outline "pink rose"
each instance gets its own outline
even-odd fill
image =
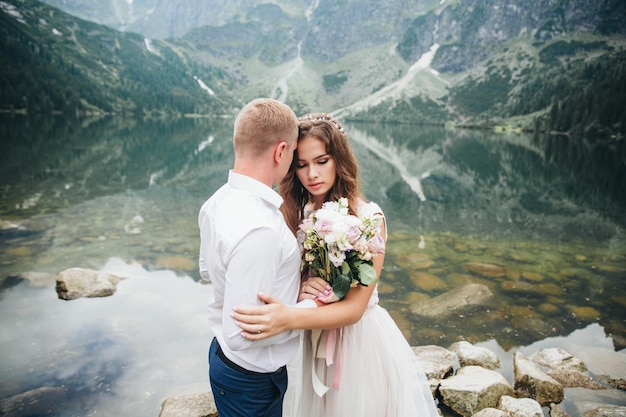
[[[385,252],[385,242],[379,234],[373,236],[369,242],[368,245],[368,250],[373,253],[381,254]]]
[[[319,221],[315,222],[314,228],[318,235],[323,239],[327,235],[332,232],[333,228],[332,230],[333,225],[331,221],[327,220],[317,220]]]
[[[360,237],[361,236],[361,232],[358,226],[352,225],[354,226],[350,226],[346,232],[346,237],[350,243],[350,244],[354,245]]]
[[[311,218],[307,218],[303,220],[299,227],[299,228],[305,232],[314,227],[313,226],[314,224]]]

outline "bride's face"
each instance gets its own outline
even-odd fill
[[[336,168],[334,159],[327,152],[325,144],[322,140],[310,135],[304,137],[299,140],[297,149],[298,157],[296,172],[298,178],[305,188],[313,197],[315,205],[314,209],[319,209],[324,202],[324,198],[335,183],[336,175]]]

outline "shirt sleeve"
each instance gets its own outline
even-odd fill
[[[300,331],[287,331],[259,341],[250,341],[240,336],[241,330],[230,315],[235,306],[252,305],[261,305],[262,303],[258,298],[259,291],[274,295],[274,287],[281,257],[279,246],[280,236],[276,231],[270,228],[257,228],[245,235],[234,248],[227,262],[222,323],[225,341],[229,349],[233,351],[242,350],[282,343],[294,337],[299,336]],[[288,300],[280,300],[284,303]]]
[[[210,279],[204,256],[205,250],[206,252],[205,246],[206,244],[205,239],[201,238],[200,240],[199,259],[198,257],[199,273],[201,278],[205,281],[210,282]],[[207,216],[204,210],[200,210],[198,218],[198,224],[201,235],[203,232],[204,226],[207,220]]]

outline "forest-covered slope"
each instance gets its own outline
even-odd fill
[[[33,112],[60,112],[68,114],[93,113],[166,113],[170,114],[189,113],[203,113],[218,114],[231,113],[236,106],[228,93],[230,88],[228,74],[209,65],[200,65],[182,60],[174,49],[162,42],[150,42],[138,34],[118,32],[107,27],[79,19],[37,1],[25,0],[10,3],[2,2],[0,16],[0,60],[2,67],[0,79],[0,109]],[[199,80],[209,87],[204,89]]]
[[[140,0],[127,5],[134,20],[145,18],[163,25],[189,29],[184,35],[163,40],[149,39],[154,30],[143,26],[144,34],[121,32],[77,18],[33,0],[7,0],[0,3],[0,41],[2,65],[0,109],[9,110],[79,112],[232,114],[241,104],[257,96],[270,96],[289,103],[297,112],[330,111],[345,119],[400,123],[428,123],[560,132],[621,137],[626,133],[626,51],[626,3],[620,0],[505,1],[501,0],[427,0],[347,1],[321,0],[309,3],[295,0],[241,1],[241,9],[225,8],[213,19],[192,19],[183,24],[180,20],[194,11],[201,17],[218,7],[214,1],[177,2],[177,12],[168,15],[162,0]],[[119,4],[114,0],[85,9],[82,1],[62,1],[65,9],[88,17]]]

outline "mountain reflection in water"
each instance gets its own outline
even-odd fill
[[[204,200],[223,183],[232,164],[232,120],[179,119],[173,120],[104,119],[73,122],[62,119],[4,118],[0,122],[0,193],[0,257],[2,348],[0,398],[43,386],[65,386],[71,391],[72,407],[86,415],[157,415],[162,400],[173,395],[207,390],[206,350],[210,339],[204,315],[212,286],[200,283],[197,271],[198,234],[196,213]],[[344,123],[361,163],[361,176],[367,197],[379,203],[387,214],[390,236],[380,288],[381,304],[389,310],[413,345],[435,344],[446,347],[459,339],[486,346],[500,354],[504,373],[511,380],[510,359],[515,349],[528,353],[543,347],[560,347],[575,354],[594,351],[622,351],[626,345],[626,292],[622,286],[626,275],[626,196],[625,141],[555,137],[535,138],[520,134],[499,135],[474,131],[452,131],[431,127]],[[115,295],[101,299],[57,300],[52,277],[70,266],[110,271],[126,277]],[[432,317],[418,313],[420,304],[468,283],[483,284],[494,294],[490,302]],[[29,271],[51,273],[48,283],[38,286],[12,278]],[[596,402],[626,404],[623,394],[608,399],[594,392]],[[580,359],[596,362],[594,355]]]

